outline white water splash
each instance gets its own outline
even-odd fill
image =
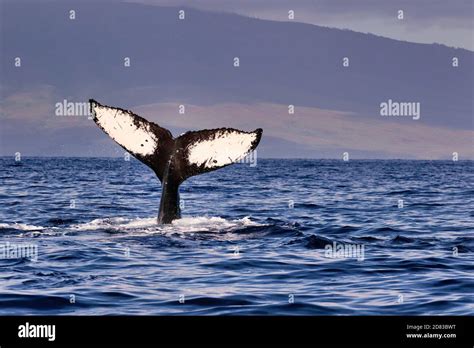
[[[19,223],[10,223],[12,224],[4,223],[0,223],[0,229],[12,229],[24,231],[33,231],[44,230],[45,228],[46,227],[31,225]]]
[[[212,232],[227,231],[239,228],[251,226],[263,226],[256,222],[251,220],[248,216],[241,219],[231,220],[227,220],[223,218],[219,217],[190,217],[176,220],[172,223],[171,229],[177,229],[184,232],[192,232],[205,231]]]
[[[215,233],[224,232],[231,232],[243,228],[251,226],[264,226],[252,220],[248,216],[241,219],[229,220],[219,217],[212,217],[202,216],[200,217],[187,217],[173,221],[173,223],[168,225],[158,225],[156,217],[148,218],[134,218],[116,217],[99,219],[95,219],[89,222],[65,226],[46,227],[21,224],[0,224],[0,228],[9,228],[26,232],[34,232],[37,234],[51,235],[52,234],[65,235],[72,233],[105,230],[135,235],[143,234],[147,235],[152,234],[172,234],[176,233],[181,234],[203,232],[211,232]]]
[[[200,232],[219,232],[224,231],[228,232],[240,228],[250,226],[260,226],[257,222],[252,221],[248,216],[241,219],[229,220],[219,217],[188,217],[176,220],[172,224],[166,225],[158,225],[156,217],[150,218],[141,218],[131,219],[120,217],[115,218],[97,219],[88,223],[70,226],[77,231],[83,231],[101,229],[111,229],[118,232],[140,232],[148,234],[159,233],[175,233]]]

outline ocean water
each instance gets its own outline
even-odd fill
[[[455,315],[474,315],[473,161],[418,161],[258,160],[257,165],[239,164],[189,179],[180,187],[184,218],[168,226],[156,225],[161,186],[150,169],[133,159],[25,158],[19,162],[4,157],[0,161],[0,253],[0,314],[69,315],[127,314],[138,315]],[[21,257],[12,253],[26,247],[29,251]]]

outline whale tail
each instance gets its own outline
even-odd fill
[[[92,99],[89,101],[94,122],[117,143],[139,160],[151,168],[162,183],[162,193],[158,218],[158,223],[170,223],[175,219],[180,218],[179,197],[179,185],[189,177],[212,171],[234,163],[242,159],[255,149],[259,143],[262,135],[262,129],[257,129],[252,132],[246,132],[230,128],[223,128],[207,130],[191,131],[174,138],[170,131],[127,110],[103,105]]]

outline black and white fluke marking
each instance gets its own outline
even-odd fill
[[[179,197],[179,185],[189,177],[218,169],[239,161],[256,148],[260,141],[262,134],[262,129],[257,129],[252,132],[246,132],[230,128],[222,128],[209,130],[191,131],[174,138],[170,131],[131,112],[123,109],[102,105],[91,99],[90,103],[93,119],[100,128],[121,146],[139,160],[153,169],[162,184],[162,193],[158,218],[158,222],[166,224],[180,218]]]

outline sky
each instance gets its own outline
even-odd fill
[[[225,127],[232,127],[248,131],[263,127],[264,135],[258,149],[260,157],[295,158],[341,158],[345,152],[357,158],[451,159],[455,152],[462,159],[474,159],[473,102],[472,1],[457,0],[449,1],[348,1],[344,0],[322,1],[198,0],[190,1],[23,1],[0,0],[1,69],[0,90],[0,156],[12,156],[19,151],[24,156],[123,156],[123,150],[110,139],[85,115],[58,115],[56,105],[64,102],[83,103],[92,98],[107,105],[129,109],[178,135],[188,130]],[[422,115],[386,116],[380,113],[381,104],[392,102],[419,105]],[[285,17],[290,8],[295,10],[295,21],[289,23]],[[180,22],[176,13],[186,5],[186,19]],[[405,19],[396,19],[398,9],[403,9]],[[125,57],[130,58],[130,67],[124,64]],[[71,9],[75,11],[75,19],[69,18]],[[16,58],[21,58],[21,66],[15,66]],[[239,56],[239,67],[235,66],[235,57]],[[186,113],[178,112],[182,104]]]

